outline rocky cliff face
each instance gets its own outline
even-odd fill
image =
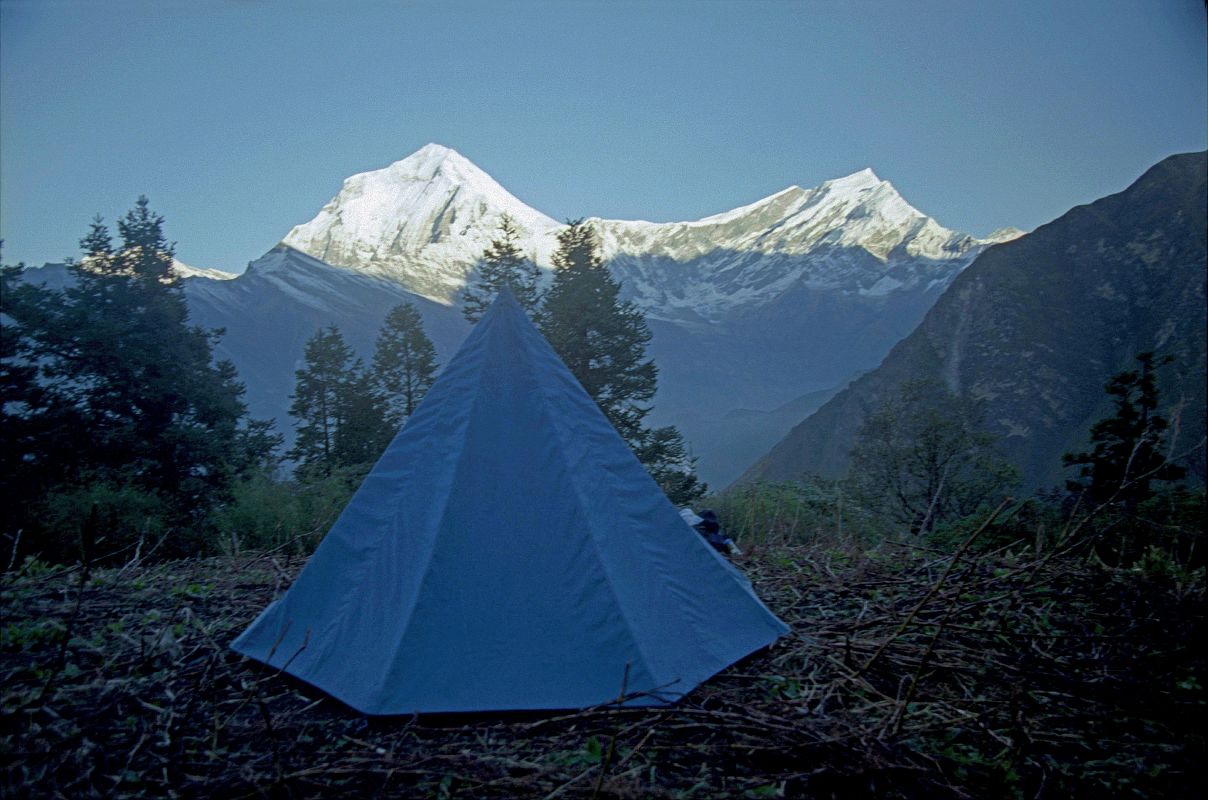
[[[1169,412],[1181,405],[1179,443],[1188,447],[1204,436],[1205,356],[1206,154],[1175,155],[1156,165],[1125,191],[1079,207],[1022,238],[989,249],[956,278],[913,333],[895,346],[878,368],[853,383],[798,426],[743,476],[742,480],[793,478],[807,471],[836,476],[846,471],[848,453],[864,416],[901,382],[919,377],[941,380],[952,390],[984,401],[988,429],[1001,436],[1007,456],[1023,470],[1030,487],[1047,485],[1061,480],[1060,454],[1083,446],[1089,425],[1111,411],[1102,388],[1112,375],[1133,365],[1136,353],[1150,351],[1173,355],[1177,361],[1161,372],[1161,389]]]

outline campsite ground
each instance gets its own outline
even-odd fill
[[[671,710],[598,709],[541,716],[367,719],[229,651],[227,644],[297,572],[303,560],[273,553],[85,571],[31,563],[3,577],[1,792],[4,796],[338,797],[343,796],[498,797],[656,797],[894,796],[981,797],[1193,795],[1202,779],[1206,674],[1204,581],[1156,572],[1116,571],[1058,552],[1020,558],[1007,551],[960,554],[885,544],[872,553],[817,546],[759,548],[739,561],[765,600],[794,630],[783,641],[719,674]]]

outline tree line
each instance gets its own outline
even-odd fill
[[[298,463],[303,479],[329,478],[337,469],[349,469],[356,478],[362,477],[411,414],[435,379],[437,364],[434,346],[423,330],[420,314],[411,304],[403,302],[388,312],[376,341],[371,365],[367,366],[345,342],[337,326],[319,330],[306,344],[303,368],[296,372],[296,386],[289,412],[294,418],[297,431],[294,447],[285,455]]]
[[[335,326],[320,329],[307,343],[289,408],[297,436],[287,452],[272,420],[251,419],[233,363],[213,359],[213,348],[224,332],[190,325],[181,279],[173,270],[174,246],[164,238],[163,220],[143,197],[117,224],[118,242],[99,216],[81,241],[82,258],[67,263],[69,281],[62,290],[26,282],[22,265],[3,268],[0,278],[0,486],[9,502],[0,529],[18,551],[61,560],[128,556],[149,548],[163,555],[183,555],[215,548],[276,544],[300,529],[316,540],[431,386],[439,365],[417,309],[404,302],[387,313],[368,364],[354,353]],[[675,428],[647,426],[658,370],[645,353],[651,334],[639,309],[620,299],[620,286],[602,262],[597,234],[587,222],[573,220],[560,235],[552,283],[543,289],[540,268],[519,249],[516,224],[505,216],[461,297],[465,318],[475,322],[506,285],[672,501],[686,502],[705,493],[683,439]]]
[[[888,391],[880,404],[867,413],[855,436],[846,477],[834,480],[804,473],[795,482],[751,484],[714,500],[736,533],[749,541],[802,540],[832,534],[873,543],[888,539],[945,549],[961,544],[1005,500],[1009,508],[979,540],[987,546],[1043,549],[1069,543],[1072,536],[1098,559],[1114,567],[1145,563],[1181,573],[1204,566],[1205,487],[1186,466],[1203,455],[1205,442],[1178,442],[1178,405],[1163,414],[1156,371],[1173,359],[1145,351],[1135,356],[1135,365],[1112,376],[1103,387],[1112,404],[1111,413],[1093,424],[1087,434],[1088,448],[1065,453],[1060,463],[1074,472],[1062,483],[1019,498],[1021,472],[1000,453],[998,437],[986,430],[982,403],[967,395],[955,395],[937,380],[907,380]]]
[[[928,534],[945,522],[974,514],[978,509],[996,503],[1017,488],[1021,480],[1020,472],[999,454],[997,437],[985,431],[982,407],[974,398],[953,395],[937,381],[905,381],[865,418],[852,446],[849,484],[860,506],[905,527],[911,534]],[[1066,495],[1092,509],[1113,504],[1131,513],[1155,496],[1160,487],[1185,477],[1187,469],[1171,460],[1170,421],[1162,414],[1155,370],[1173,360],[1147,351],[1136,355],[1137,367],[1115,374],[1103,388],[1113,403],[1113,414],[1096,422],[1088,432],[1091,450],[1064,454],[1062,466],[1077,468],[1077,475],[1065,481]]]

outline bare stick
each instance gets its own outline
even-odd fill
[[[955,565],[972,544],[993,522],[1012,499],[1006,497],[981,526],[968,537],[949,562],[944,572],[938,580],[915,606],[891,636],[883,642],[877,650],[859,670],[855,673],[855,677],[862,676],[881,655],[892,642],[899,638],[915,617],[918,612],[938,591],[944,584]]]

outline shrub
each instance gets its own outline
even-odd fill
[[[38,504],[35,516],[37,521],[31,528],[26,543],[27,549],[45,559],[58,562],[82,559],[98,564],[131,557],[141,542],[144,552],[163,543],[170,552],[186,549],[183,542],[172,542],[172,533],[177,530],[175,516],[169,503],[153,492],[130,485],[117,485],[104,481],[49,492]]]
[[[700,506],[716,510],[726,532],[742,546],[773,544],[796,544],[826,541],[849,543],[866,538],[869,532],[868,521],[860,514],[852,515],[852,508],[846,504],[843,486],[838,482],[814,476],[806,476],[800,481],[774,483],[762,482],[746,485],[700,501]]]
[[[335,469],[331,475],[309,481],[281,480],[262,472],[251,475],[235,487],[232,500],[212,514],[209,522],[211,549],[228,554],[236,554],[245,550],[264,550],[283,548],[294,554],[310,554],[347,503],[355,487],[355,476],[347,469]]]

